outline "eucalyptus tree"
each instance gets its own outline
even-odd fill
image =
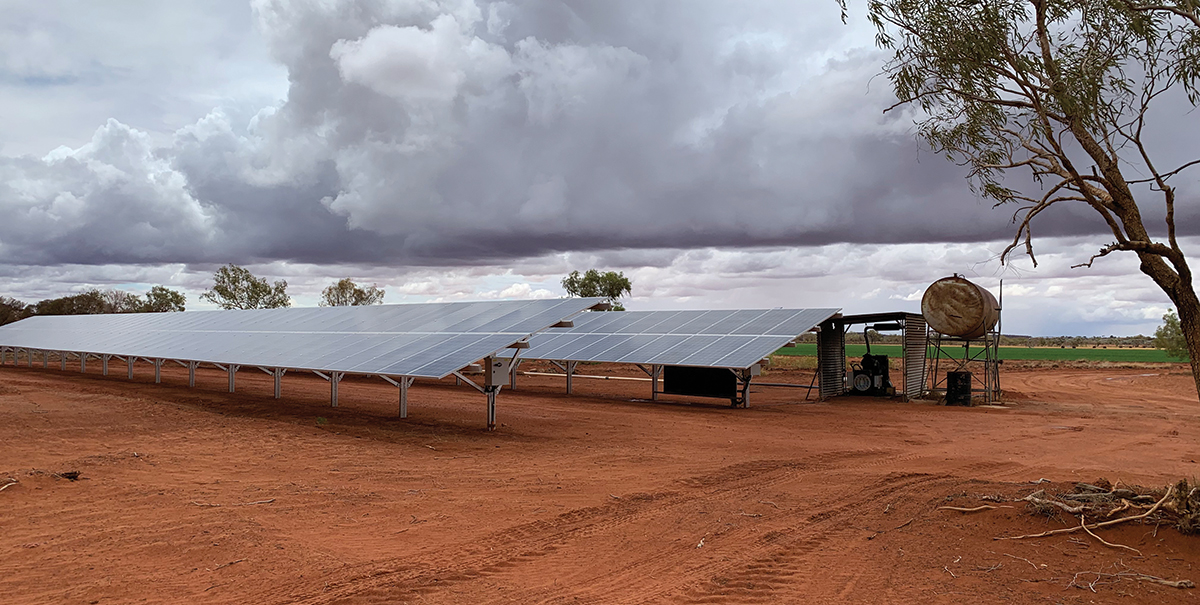
[[[1194,140],[1172,140],[1187,156],[1168,158],[1170,150],[1148,133],[1171,128],[1170,120],[1196,120],[1195,116],[1170,115],[1167,105],[1182,100],[1194,107],[1200,97],[1200,4],[1195,0],[996,0],[870,0],[867,16],[877,29],[876,44],[894,53],[885,68],[901,106],[916,108],[918,134],[937,151],[968,167],[973,189],[984,197],[1014,209],[1015,236],[1000,258],[1007,262],[1020,249],[1036,264],[1032,234],[1038,218],[1058,205],[1077,204],[1092,209],[1112,239],[1078,267],[1087,267],[1115,251],[1136,254],[1142,272],[1157,284],[1175,305],[1200,394],[1200,303],[1193,284],[1193,275],[1177,234],[1176,211],[1179,192],[1171,180],[1200,163]]]
[[[286,292],[287,284],[286,280],[278,280],[271,284],[265,279],[256,277],[248,269],[232,264],[220,267],[214,274],[214,284],[212,288],[204,292],[200,297],[225,309],[252,309],[290,307],[292,302]]]
[[[385,293],[383,289],[374,285],[368,286],[360,286],[349,278],[345,278],[338,281],[324,289],[319,304],[321,306],[360,306],[381,304]]]

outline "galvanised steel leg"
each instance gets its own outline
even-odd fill
[[[569,396],[572,392],[573,387],[572,380],[577,364],[577,362],[565,361],[566,385],[566,392]]]
[[[34,349],[26,349],[27,357],[28,367],[32,368],[34,364]]]
[[[279,368],[275,368],[272,372],[274,383],[274,399],[281,399],[281,378],[286,370]]]
[[[408,414],[407,405],[408,388],[409,388],[415,379],[407,377],[401,377],[399,385],[400,390],[399,401],[399,417],[402,419],[406,419]]]
[[[103,354],[105,355],[101,355],[102,367],[102,375],[107,376],[108,374],[108,363],[111,357],[112,356],[108,354]]]
[[[189,361],[187,365],[189,373],[189,387],[195,387],[195,373],[198,366],[198,362],[193,361]]]
[[[86,363],[88,355],[87,353],[80,353],[80,373],[86,373]]]
[[[49,351],[45,350],[42,350],[43,358],[43,369],[46,369],[48,366],[48,359]]]
[[[153,363],[155,370],[155,383],[160,385],[161,381],[161,368],[165,360],[163,359],[154,359]]]
[[[662,372],[663,365],[652,365],[651,377],[652,381],[652,401],[657,401],[659,397],[659,378]]]
[[[235,375],[240,366],[234,365],[227,366],[228,376],[228,381],[229,393],[235,393]]]
[[[486,386],[485,389],[487,397],[487,430],[491,431],[496,429],[496,413],[495,408],[497,387],[493,386]]]
[[[127,368],[127,378],[132,381],[133,375],[135,358],[132,356],[126,356]]]
[[[59,352],[60,358],[60,370],[65,372],[66,368],[67,354],[64,350]]]
[[[344,372],[330,372],[329,380],[331,387],[331,407],[338,407],[338,385],[344,376]]]

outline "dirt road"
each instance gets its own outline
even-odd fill
[[[243,370],[231,396],[220,372],[201,372],[198,388],[188,389],[183,371],[165,371],[163,385],[154,385],[152,368],[140,367],[135,378],[9,367],[0,368],[0,477],[19,481],[0,491],[0,594],[7,603],[892,603],[1200,602],[1198,592],[1132,578],[1131,573],[1200,582],[1200,540],[1169,528],[1132,524],[1104,530],[1104,539],[1140,550],[1141,556],[1077,534],[1017,542],[992,539],[1078,523],[1073,517],[1034,517],[1019,503],[973,514],[936,510],[939,505],[977,506],[985,495],[1005,501],[1042,488],[1051,491],[1099,478],[1153,487],[1200,476],[1200,408],[1185,370],[1007,370],[1003,382],[1014,403],[1004,408],[954,408],[863,398],[805,403],[803,389],[755,389],[750,410],[699,400],[650,403],[648,382],[576,380],[576,395],[566,397],[558,377],[522,377],[518,390],[500,394],[498,431],[485,432],[483,397],[467,387],[419,381],[410,393],[410,418],[396,419],[396,389],[378,380],[348,379],[340,385],[340,408],[328,407],[328,385],[314,376],[287,375],[282,400],[271,399],[270,376]],[[624,368],[590,367],[585,372],[635,377]],[[771,380],[808,381],[782,371]]]

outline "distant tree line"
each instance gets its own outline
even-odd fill
[[[156,284],[145,296],[115,289],[104,290],[93,289],[77,294],[45,300],[29,304],[11,297],[0,296],[0,326],[35,315],[67,315],[117,313],[179,312],[185,310],[186,298],[182,293]]]

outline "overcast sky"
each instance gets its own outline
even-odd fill
[[[559,280],[572,269],[618,270],[634,279],[630,309],[835,306],[850,312],[918,310],[921,291],[937,278],[959,272],[996,291],[1004,278],[1005,333],[1129,335],[1152,332],[1169,303],[1129,257],[1110,256],[1089,269],[1070,269],[1108,242],[1099,218],[1071,208],[1048,216],[1037,228],[1040,267],[997,260],[1012,230],[1010,210],[996,210],[971,192],[962,170],[916,141],[911,112],[882,112],[894,101],[871,30],[859,14],[842,26],[834,0],[298,0],[0,1],[0,293],[31,301],[93,287],[145,290],[158,283],[186,291],[193,309],[217,265],[236,262],[272,279],[287,279],[297,305],[314,305],[322,287],[346,275],[387,289],[386,302],[562,296]],[[1157,130],[1157,146],[1169,160],[1195,154],[1199,119],[1181,110]],[[1199,250],[1198,170],[1182,179],[1179,218],[1191,250]]]

